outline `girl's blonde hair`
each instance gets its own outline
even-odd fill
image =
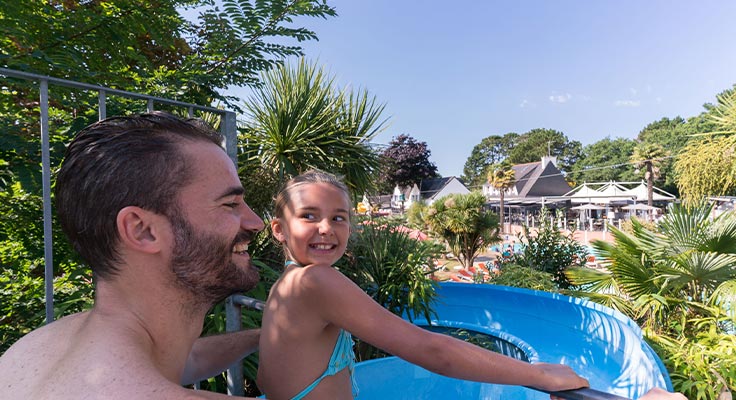
[[[284,210],[291,200],[291,194],[295,188],[306,184],[325,183],[333,186],[343,192],[348,200],[350,199],[349,189],[342,179],[330,173],[313,169],[296,176],[286,182],[276,196],[274,202],[274,214],[276,218],[282,218],[284,214]]]

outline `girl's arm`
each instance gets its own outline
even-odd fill
[[[588,386],[588,381],[578,376],[567,366],[543,363],[531,364],[496,353],[446,335],[431,332],[416,326],[391,313],[374,301],[356,285],[332,267],[314,265],[306,269],[301,286],[310,307],[326,321],[346,330],[363,340],[385,351],[438,374],[466,380],[503,384],[530,386],[549,391],[569,390]]]

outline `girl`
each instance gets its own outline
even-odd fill
[[[286,260],[284,272],[271,289],[264,313],[260,344],[260,361],[257,383],[268,399],[352,399],[357,392],[351,379],[354,360],[350,333],[383,350],[439,374],[462,379],[494,383],[531,386],[548,391],[555,391],[587,387],[589,383],[564,365],[542,363],[532,364],[516,360],[448,336],[431,332],[416,326],[394,315],[375,302],[356,285],[331,266],[344,254],[350,231],[350,203],[347,187],[333,175],[317,171],[310,171],[290,180],[276,197],[275,216],[271,222],[274,237],[283,244]]]

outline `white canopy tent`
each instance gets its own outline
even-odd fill
[[[627,190],[625,194],[635,197],[636,201],[648,201],[648,195],[647,184],[643,180],[640,184],[633,188]],[[665,191],[655,187],[653,187],[653,201],[675,201],[676,197],[673,195]]]

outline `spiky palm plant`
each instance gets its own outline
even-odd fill
[[[504,206],[505,192],[516,184],[515,173],[511,166],[508,162],[502,162],[504,163],[497,164],[491,167],[488,176],[488,181],[491,186],[499,191],[500,207],[499,217],[501,226],[501,232],[505,231],[504,216]]]
[[[466,268],[472,266],[475,258],[483,247],[499,241],[499,221],[497,215],[484,209],[485,197],[481,192],[473,192],[465,195],[453,194],[440,198],[430,205],[425,215],[425,220],[431,230],[446,241],[451,251]]]
[[[660,168],[662,162],[669,154],[659,143],[641,143],[634,148],[631,160],[637,168],[645,168],[644,177],[647,183],[648,205],[653,207],[653,182],[661,177]]]
[[[678,205],[654,228],[650,228],[632,219],[632,231],[628,233],[611,227],[614,243],[598,241],[592,243],[607,266],[607,272],[581,268],[568,270],[568,278],[584,290],[572,293],[622,311],[641,325],[647,338],[655,347],[671,373],[675,390],[685,393],[690,398],[720,398],[720,394],[733,390],[736,383],[736,343],[733,338],[736,315],[736,213],[731,211],[712,218],[712,206],[702,202],[688,207]],[[717,351],[702,352],[715,345],[720,346]]]
[[[246,102],[247,119],[241,130],[241,143],[250,160],[271,169],[281,182],[312,167],[345,176],[345,181],[356,195],[362,194],[371,184],[370,172],[378,166],[378,157],[369,146],[370,140],[382,129],[385,122],[381,117],[384,106],[379,104],[364,91],[354,92],[337,88],[332,77],[327,76],[322,69],[302,59],[295,68],[287,64],[267,71],[263,76],[263,83]]]
[[[732,212],[725,213],[715,218],[711,217],[712,206],[704,203],[688,207],[676,205],[654,230],[633,219],[631,234],[611,226],[614,243],[595,241],[593,245],[608,270],[602,271],[581,268],[570,270],[568,276],[573,283],[584,289],[575,295],[584,296],[618,310],[658,332],[673,333],[688,326],[681,324],[682,319],[711,317],[720,318],[730,313],[733,319],[734,282],[736,278],[736,214]]]

